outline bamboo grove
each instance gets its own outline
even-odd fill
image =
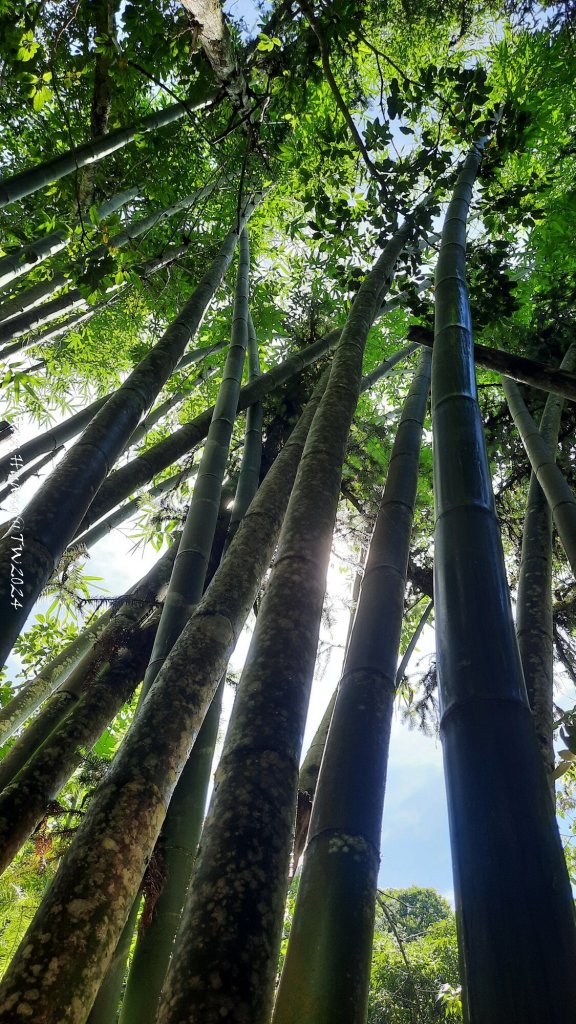
[[[380,854],[391,727],[398,710],[441,736],[450,824],[461,996],[437,1000],[433,1018],[480,1024],[560,1024],[576,1014],[576,929],[570,876],[556,817],[555,779],[562,778],[561,808],[572,807],[576,734],[567,686],[576,683],[574,432],[576,258],[575,59],[572,5],[424,0],[285,2],[223,12],[217,0],[158,0],[156,4],[50,1],[0,6],[3,148],[0,187],[0,358],[2,362],[0,616],[0,845],[1,1021],[40,1024],[364,1024],[384,996],[371,982],[374,923],[387,873]],[[333,552],[354,570],[353,606],[340,676],[308,751],[302,747],[318,670],[320,629],[335,597],[326,584]],[[95,596],[91,568],[107,543],[125,580],[122,592]],[[419,673],[413,661],[426,625],[436,650]],[[251,637],[233,693],[227,683],[236,648]],[[287,946],[283,937],[288,886],[296,902]],[[140,572],[125,535],[140,543],[148,569]],[[429,1021],[415,996],[411,1020]],[[567,743],[556,765],[558,729]]]

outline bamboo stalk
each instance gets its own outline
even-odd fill
[[[385,486],[364,571],[357,608],[319,774],[292,927],[273,1015],[273,1024],[301,1024],[303,1020],[326,1021],[338,1019],[339,1024],[362,1024],[366,1021],[383,807],[409,549],[417,487],[420,444],[430,385],[431,353],[423,351],[401,416],[391,454]]]
[[[553,738],[554,644],[552,602],[552,514],[545,496],[535,475],[531,472],[524,523],[516,609],[516,631],[530,706],[533,714],[536,732],[552,794],[555,800],[554,779],[555,756]],[[539,428],[543,440],[555,451],[557,446],[563,406],[563,401],[558,395],[548,395]],[[576,345],[572,344],[561,363],[561,368],[570,371],[576,362]]]
[[[215,92],[207,97],[179,102],[148,115],[129,127],[121,128],[83,144],[27,170],[0,180],[0,209],[85,166],[95,163],[133,141],[137,134],[151,132],[166,126],[183,117],[185,113],[200,110],[210,105],[216,97]]]
[[[73,236],[64,230],[50,233],[42,238],[36,239],[20,248],[15,252],[0,259],[0,289],[4,289],[11,283],[38,266],[51,256],[56,254],[67,246]],[[138,196],[139,188],[131,188],[121,193],[102,204],[97,209],[97,215],[100,222],[127,203]]]
[[[16,954],[0,988],[0,1012],[8,1003],[17,1014],[22,993],[34,983],[36,1012],[46,1015],[43,1024],[59,1024],[65,1012],[71,1024],[82,1024],[99,987],[141,883],[144,869],[160,830],[169,799],[249,611],[274,550],[304,442],[325,383],[324,379],[257,493],[218,572],[176,644],[125,741],[104,784],[100,788],[72,847],[25,940],[26,957]],[[50,964],[56,955],[57,971],[29,973],[37,959]],[[101,878],[111,880],[103,903]],[[74,886],[75,901],[69,902],[70,886]],[[45,939],[48,920],[50,939]],[[107,835],[115,841],[104,842]]]
[[[436,324],[432,379],[436,517],[434,594],[442,739],[449,810],[465,1018],[472,1024],[508,1024],[512,1019],[528,1024],[559,1024],[576,1011],[576,937],[571,891],[553,809],[532,722],[514,631],[505,568],[476,393],[470,311],[465,283],[466,220],[482,149],[474,147],[464,164],[446,216],[436,275]]]

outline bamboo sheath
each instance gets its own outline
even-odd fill
[[[548,501],[559,537],[573,572],[576,574],[576,497],[555,461],[555,450],[545,441],[524,402],[517,386],[513,381],[503,379],[502,383],[511,413],[523,443],[534,473]]]
[[[224,275],[233,256],[239,233],[254,208],[254,202],[244,208],[238,227],[229,232],[217,256],[196,287],[190,300],[162,337],[100,411],[21,515],[11,533],[0,541],[0,605],[3,627],[0,636],[0,657],[4,662],[23,625],[28,613],[65,547],[73,537],[92,499],[142,417],[174,370],[201,321],[205,311]],[[16,605],[11,575],[15,529],[19,529],[18,537],[22,536]]]
[[[317,782],[294,917],[273,1015],[273,1024],[301,1024],[302,1020],[327,1021],[338,1019],[339,1024],[364,1024],[367,1011],[382,818],[407,568],[418,475],[420,445],[430,385],[431,353],[424,350],[403,408],[391,454],[385,488],[370,545],[355,616]]]
[[[475,146],[465,162],[446,215],[436,275],[436,321],[432,381],[436,518],[434,595],[442,738],[449,811],[465,1018],[470,1024],[559,1023],[576,1013],[576,934],[571,892],[553,808],[530,713],[512,619],[505,568],[476,393],[470,311],[465,282],[466,221],[482,147]]]
[[[275,547],[302,448],[321,393],[320,387],[260,488],[220,568],[168,658],[110,772],[95,798],[64,864],[25,941],[32,957],[16,955],[0,989],[0,1011],[8,1022],[20,1020],[21,993],[35,985],[35,1013],[44,1014],[44,1024],[59,1024],[65,1013],[72,1024],[83,1024],[129,913],[166,812],[166,806],[254,599]],[[50,962],[55,955],[58,968],[57,973],[29,973],[36,960]],[[102,903],[102,876],[112,880]],[[108,835],[115,841],[103,844],[102,835]],[[68,900],[72,888],[79,903]],[[79,917],[75,911],[81,906],[86,909]],[[45,938],[49,920],[50,940]]]
[[[186,113],[203,109],[215,99],[218,94],[214,93],[206,97],[196,100],[192,99],[174,104],[145,117],[132,126],[118,129],[81,145],[30,169],[0,180],[0,209],[85,166],[95,163],[133,141],[138,133],[153,131],[168,125],[181,118]]]

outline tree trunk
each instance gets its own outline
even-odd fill
[[[232,258],[240,231],[254,208],[254,204],[248,204],[237,228],[230,231],[217,256],[195,289],[192,297],[166,332],[97,415],[48,480],[18,518],[9,535],[0,541],[0,606],[3,612],[0,636],[0,661],[4,662],[27,617],[29,611],[52,571],[62,552],[74,535],[90,503],[139,421],[177,365],[201,321],[205,311],[224,275]]]
[[[531,717],[514,632],[498,523],[496,517],[475,385],[470,311],[465,286],[466,219],[482,151],[475,146],[464,164],[446,218],[436,276],[436,326],[432,377],[436,512],[434,589],[441,724],[452,848],[465,1020],[470,1024],[561,1023],[576,1012],[576,935],[571,891],[547,783]]]
[[[430,385],[431,353],[424,351],[404,406],[390,458],[385,488],[369,550],[356,613],[318,779],[292,927],[273,1016],[274,1024],[324,1024],[337,1019],[340,1024],[362,1024],[366,1021],[384,795],[408,559],[418,478],[420,445]]]

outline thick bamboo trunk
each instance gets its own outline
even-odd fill
[[[60,708],[61,720],[0,795],[0,872],[4,871],[44,815],[49,805],[57,796],[104,730],[113,720],[141,681],[147,664],[158,622],[158,613],[153,613],[141,624],[126,631],[122,647],[104,660],[85,692],[71,688],[52,697],[51,702],[60,697],[64,700],[64,708]]]
[[[384,796],[408,558],[417,485],[420,445],[430,385],[431,355],[425,350],[405,403],[391,454],[385,488],[369,550],[355,618],[318,779],[293,922],[273,1016],[274,1024],[326,1024],[337,1019],[340,1024],[362,1024],[366,1021]]]
[[[206,97],[191,98],[160,110],[142,119],[132,126],[116,130],[98,139],[87,142],[41,164],[0,181],[0,209],[87,165],[97,162],[133,141],[136,135],[145,132],[154,131],[172,123],[190,112],[203,109],[212,103],[216,96],[216,92]]]
[[[11,254],[0,259],[0,289],[4,289],[11,283],[38,266],[51,256],[66,248],[73,237],[65,231],[55,231],[41,238],[34,240]],[[104,220],[114,212],[139,195],[139,188],[131,188],[121,193],[102,204],[96,209],[99,221]]]
[[[279,951],[297,791],[300,750],[315,660],[326,576],[348,433],[360,390],[363,351],[368,334],[409,230],[403,227],[393,238],[360,288],[334,356],[328,383],[310,431],[283,525],[278,554],[259,613],[249,655],[243,671],[216,778],[215,791],[207,818],[175,949],[163,991],[158,1024],[199,1020],[206,1024],[223,1021],[262,1024],[269,1019]]]
[[[576,574],[576,497],[556,463],[555,452],[541,435],[521,396],[519,389],[513,381],[503,378],[502,383],[511,413],[523,443],[533,471],[547,499],[559,537],[573,572]]]
[[[0,632],[0,661],[4,662],[27,617],[29,611],[53,569],[62,552],[74,535],[92,499],[142,417],[180,360],[188,343],[198,328],[206,309],[221,281],[233,256],[239,233],[255,206],[250,203],[242,214],[238,228],[231,230],[222,245],[219,253],[195,289],[192,297],[163,336],[91,422],[79,441],[72,447],[50,478],[20,515],[8,536],[0,540],[0,608],[2,612],[2,628]],[[19,558],[14,572],[15,550]]]
[[[441,727],[448,800],[465,1020],[471,1024],[543,1024],[559,1024],[576,1013],[576,934],[571,892],[553,808],[532,721],[513,626],[505,568],[476,393],[470,311],[465,283],[466,220],[481,153],[475,146],[465,163],[446,217],[436,276],[436,325],[432,378],[436,513],[434,589],[438,669],[441,703]]]
[[[555,759],[553,737],[554,642],[552,604],[552,517],[550,507],[534,473],[531,473],[524,524],[516,609],[516,630],[529,701],[533,716],[538,740],[554,800],[554,769]],[[564,401],[558,396],[549,394],[540,423],[540,434],[552,450],[556,450]],[[561,368],[570,371],[576,363],[576,345],[571,345],[562,361]]]
[[[27,956],[16,955],[0,989],[0,1009],[8,1023],[21,1021],[20,1005],[31,1006],[23,994],[35,986],[34,1010],[46,1024],[59,1024],[66,1013],[71,1024],[82,1024],[103,978],[140,885],[144,869],[157,838],[173,790],[256,595],[275,548],[302,449],[322,391],[321,384],[257,493],[219,570],[170,655],[122,747],[105,783],[101,786],[57,880],[40,909],[22,947]],[[56,971],[43,971],[39,980],[35,960],[56,966]],[[102,878],[111,879],[106,893],[102,893]],[[46,922],[51,936],[46,940]],[[73,888],[76,898],[68,900]]]
[[[83,1024],[115,949],[160,830],[173,789],[182,770],[272,556],[306,435],[317,404],[311,402],[294,432],[278,457],[239,529],[230,551],[174,648],[97,794],[60,872],[0,987],[0,1009],[7,1023],[21,1021],[20,1005],[31,1006],[24,993],[34,988],[34,1012],[46,1024],[59,1024],[66,1014],[70,1024]],[[39,977],[33,966],[37,961],[46,965]],[[102,888],[102,878],[110,879],[105,893]]]
[[[153,650],[143,685],[141,699],[146,696],[203,592],[210,553],[213,545],[230,442],[237,406],[248,339],[249,245],[245,229],[240,236],[238,268],[233,314],[231,342],[224,369],[222,381],[200,464],[187,516],[179,555],[176,559]],[[172,796],[159,842],[166,858],[166,876],[160,900],[144,941],[140,943],[130,977],[121,1017],[124,1023],[153,1024],[160,993],[189,880],[200,831],[220,713],[222,691],[220,687],[198,736],[198,750],[195,745]]]
[[[118,942],[107,972],[85,1024],[115,1024],[118,1014],[125,977],[126,968],[141,901],[138,897],[134,903]]]

